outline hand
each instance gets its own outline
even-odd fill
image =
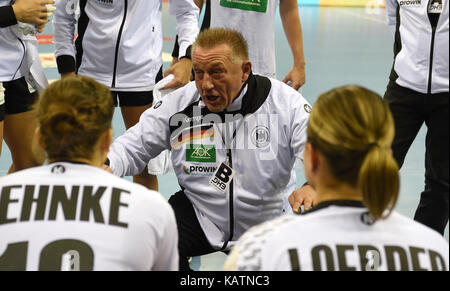
[[[45,27],[46,23],[39,25],[35,25],[35,27],[38,33],[42,33]]]
[[[306,185],[294,191],[289,197],[289,202],[292,208],[295,213],[301,213],[301,205],[305,206],[304,207],[304,211],[308,211],[311,207],[315,205],[316,197],[316,193],[314,189],[309,185]]]
[[[54,9],[52,7],[48,12],[47,6],[48,4],[53,5],[55,2],[52,0],[17,0],[12,6],[16,19],[21,22],[32,24],[39,26],[44,25],[49,22],[48,17]]]
[[[61,79],[63,79],[67,77],[74,76],[76,75],[75,72],[71,72],[67,73],[61,73]]]
[[[171,67],[180,61],[179,60],[177,57],[172,57],[172,61],[170,67]]]
[[[191,80],[192,70],[192,61],[186,58],[183,58],[176,63],[171,66],[168,70],[164,72],[164,77],[165,77],[170,74],[174,74],[174,80],[168,84],[163,88],[160,90],[172,89],[176,89],[181,87],[185,85]]]
[[[305,66],[303,65],[299,65],[293,67],[286,76],[283,81],[284,83],[288,83],[290,81],[292,82],[291,87],[292,87],[296,90],[297,90],[302,86],[304,85],[305,81]]]

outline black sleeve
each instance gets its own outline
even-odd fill
[[[2,6],[4,7],[0,7],[0,27],[6,27],[11,26],[17,24],[17,21],[12,6]]]
[[[76,63],[75,59],[71,56],[67,55],[61,55],[56,58],[57,65],[58,71],[60,74],[67,73],[75,72],[76,70]]]
[[[174,48],[173,47],[172,57],[178,58],[179,52],[178,36],[177,34],[175,41]]]
[[[210,0],[207,0],[206,3],[205,13],[201,27],[200,31],[202,31],[206,29],[210,28],[211,16],[211,9]]]

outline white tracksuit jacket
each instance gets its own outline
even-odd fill
[[[17,25],[10,25],[5,27],[0,27],[0,82],[11,81],[19,78],[23,76],[20,69],[25,58],[26,54],[26,50],[24,42],[18,37],[14,31],[14,27]],[[11,0],[0,0],[0,7],[8,6],[12,5],[13,1]],[[2,14],[2,18],[11,18],[8,24],[12,24],[13,12],[6,14]],[[2,21],[6,21],[6,19],[2,19]]]
[[[432,27],[428,14],[428,8],[429,0],[386,0],[386,4],[388,23],[394,33],[395,37],[394,51],[395,57],[393,68],[390,79],[394,81],[401,86],[422,93],[434,93],[449,92],[449,7],[448,0],[443,0],[443,9],[436,27]]]
[[[280,81],[256,75],[250,75],[249,79],[240,94],[228,108],[226,113],[212,114],[202,102],[194,81],[166,96],[163,100],[143,113],[138,124],[131,128],[123,135],[116,139],[110,148],[109,158],[111,170],[118,176],[139,174],[151,158],[155,157],[164,149],[172,148],[172,164],[180,185],[188,198],[192,203],[198,219],[211,245],[217,249],[227,249],[250,227],[270,219],[281,215],[283,210],[283,192],[289,181],[292,168],[296,158],[302,159],[303,151],[306,141],[307,124],[311,107],[301,94]],[[228,157],[229,164],[235,171],[234,178],[224,194],[208,183],[217,169]],[[229,126],[227,139],[227,123]]]
[[[55,53],[60,73],[73,72],[77,69],[78,74],[89,76],[113,89],[136,90],[150,90],[155,83],[155,78],[162,65],[162,0],[56,0],[57,9],[54,14],[54,42],[56,49]],[[199,10],[192,0],[170,0],[170,13],[176,17],[180,48],[179,57],[185,56],[188,48],[194,41],[198,33],[198,18]],[[78,35],[75,45],[73,43],[75,24],[78,20]],[[79,7],[79,17],[76,16],[77,7]]]

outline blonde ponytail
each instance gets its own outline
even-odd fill
[[[311,113],[308,129],[308,142],[321,151],[327,160],[333,176],[338,180],[360,189],[363,194],[363,202],[375,220],[387,217],[394,207],[397,200],[399,189],[399,181],[398,166],[390,153],[390,149],[394,134],[394,122],[388,106],[379,95],[367,89],[357,86],[343,86],[322,94],[317,100]]]
[[[358,188],[360,188],[363,194],[363,201],[372,216],[376,220],[386,218],[392,211],[397,201],[399,189],[399,183],[398,166],[388,149],[382,147],[377,143],[375,143],[370,145],[367,153],[363,161],[359,171],[358,182]]]

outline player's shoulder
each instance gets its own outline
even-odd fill
[[[146,217],[154,217],[152,218],[169,216],[173,211],[167,201],[162,194],[156,191],[149,189],[144,186],[117,176],[96,167],[94,170],[98,176],[92,175],[97,179],[101,179],[100,185],[106,185],[113,188],[120,189],[120,191],[128,193],[130,196],[129,201],[129,206],[135,217],[139,217],[143,219]]]
[[[305,109],[306,113],[309,114],[311,110],[311,106],[305,97],[301,93],[285,83],[273,78],[267,77],[270,80],[271,84],[270,99],[274,101],[276,104],[285,105],[286,107],[294,109],[298,108]]]
[[[295,215],[285,215],[280,217],[279,217],[252,227],[243,235],[239,241],[239,243],[242,247],[244,245],[248,246],[252,244],[258,244],[262,245],[266,243],[271,237],[276,237],[293,223],[300,218]]]
[[[4,176],[0,177],[0,185],[6,183],[12,183],[17,181],[19,182],[23,182],[26,177],[35,177],[41,173],[46,173],[48,168],[47,166],[38,166],[40,167],[35,167],[26,169],[12,173],[8,174]]]
[[[125,190],[131,194],[137,205],[141,205],[144,207],[159,208],[163,210],[169,208],[170,208],[166,200],[162,195],[162,194],[154,190],[149,189],[144,186],[114,175],[108,172],[100,170],[105,177],[105,181],[110,185],[114,187],[119,187]]]
[[[428,241],[442,245],[448,247],[449,243],[440,233],[433,229],[406,216],[395,211],[393,211],[388,218],[388,222],[401,231],[402,231],[407,235],[420,238],[426,237]]]
[[[238,254],[237,265],[237,269],[243,271],[260,271],[263,263],[263,254],[266,249],[276,241],[285,237],[284,233],[286,229],[290,229],[290,225],[298,219],[293,215],[285,215],[250,228],[247,232],[245,232],[234,247],[234,252]]]
[[[154,104],[152,108],[156,112],[162,112],[168,114],[169,116],[178,112],[182,111],[191,104],[201,99],[194,81],[192,81],[182,87],[177,89],[170,93],[166,95],[159,101]],[[151,110],[149,110],[144,113],[151,112]]]
[[[305,231],[311,231],[311,229],[315,229],[318,225],[326,223],[329,221],[333,221],[334,214],[327,211],[316,211],[306,214],[308,215],[301,215],[295,214],[285,215],[263,223],[253,227],[241,237],[242,244],[248,244],[251,242],[256,242],[260,244],[268,244],[269,242],[276,241],[290,235],[293,228],[300,232]],[[256,241],[255,238],[259,238]]]

